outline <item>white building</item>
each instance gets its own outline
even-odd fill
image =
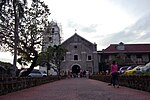
[[[57,23],[58,22],[51,21],[46,29],[46,30],[43,36],[43,42],[42,51],[46,51],[49,46],[60,45],[61,41],[60,39],[61,37],[60,36],[61,30]]]
[[[47,49],[49,46],[53,47],[54,45],[58,45],[56,46],[60,45],[61,41],[60,38],[61,40],[61,35],[60,37],[61,32],[61,28],[58,24],[57,22],[51,21],[47,27],[46,26],[46,30],[43,36],[42,47],[42,51],[47,51]],[[49,72],[47,69],[47,66],[39,66],[39,70],[45,71],[49,74],[47,75],[54,75],[57,73],[53,70],[55,69],[50,68]],[[52,68],[52,65],[51,66]]]

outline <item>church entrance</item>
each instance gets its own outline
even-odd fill
[[[72,74],[74,75],[78,75],[79,72],[80,74],[80,66],[78,65],[73,65],[72,70]]]

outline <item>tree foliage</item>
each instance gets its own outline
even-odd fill
[[[0,3],[0,19],[3,21],[5,21],[6,17],[5,19],[5,15],[3,15],[3,12],[6,10],[11,9],[9,8],[13,9],[14,13],[13,14],[15,17],[15,13],[19,19],[20,18],[24,17],[24,8],[27,3],[27,0],[1,0]]]
[[[125,66],[126,64],[126,58],[127,58],[126,54],[122,53],[119,53],[117,54],[111,57],[113,58],[110,60],[109,59],[108,65],[112,65],[110,64],[114,61],[116,61],[119,66]]]
[[[9,42],[8,41],[3,39],[3,36],[6,35],[6,38],[9,34],[10,36],[10,38],[13,43],[15,43],[15,40],[18,40],[15,38],[18,38],[18,22],[21,21],[21,20],[24,16],[24,9],[26,2],[26,0],[1,0],[0,5],[0,22],[1,36],[0,34],[1,38],[0,41],[4,43],[1,43],[1,44],[6,43],[6,44],[8,45],[6,47],[9,47],[10,45],[8,46],[9,43],[7,43],[5,42]],[[5,48],[4,50],[6,50],[10,49],[11,48]],[[11,47],[12,48],[13,45],[11,45]],[[13,50],[9,50],[11,51]]]
[[[17,51],[18,51],[17,55],[19,55],[18,61],[22,62],[31,62],[30,71],[33,69],[36,63],[36,61],[38,57],[38,49],[40,49],[43,34],[45,30],[45,28],[48,23],[48,17],[50,14],[48,7],[45,3],[40,1],[41,0],[36,0],[36,2],[32,2],[31,6],[29,9],[26,5],[24,12],[24,17],[20,22],[19,20],[18,33],[18,42]],[[5,20],[0,20],[0,36],[1,40],[0,44],[2,49],[1,50],[13,52],[14,42],[15,39],[13,35],[14,34],[15,20],[14,16],[13,15],[13,8],[10,7],[4,10],[2,7],[1,11],[3,12],[3,18],[4,16]],[[29,71],[28,72],[29,74]]]
[[[5,62],[0,61],[0,65],[3,66],[5,67],[3,68],[10,69],[11,69],[13,65],[11,63]]]
[[[49,46],[46,52],[42,52],[41,51],[40,56],[38,60],[39,65],[40,64],[44,62],[52,63],[56,65],[58,70],[58,76],[60,73],[60,69],[61,71],[60,66],[61,62],[62,62],[67,51],[67,50],[60,45],[56,46],[55,44],[54,47]]]

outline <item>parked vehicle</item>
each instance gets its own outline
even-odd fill
[[[150,62],[148,63],[144,66],[141,68],[141,71],[144,73],[150,70]]]
[[[122,74],[126,71],[129,66],[124,66],[125,67],[121,67],[119,70],[119,73]]]
[[[43,71],[40,71],[35,69],[27,76],[30,77],[46,77],[47,75],[47,73]]]
[[[131,70],[136,67],[134,64],[133,66],[129,66],[127,69],[127,70]]]
[[[142,69],[143,65],[138,65],[140,66],[137,66],[134,68],[130,70],[128,70],[123,74],[128,75],[132,75],[141,74]]]

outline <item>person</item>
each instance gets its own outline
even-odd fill
[[[86,78],[89,78],[89,71],[87,69],[86,74]]]
[[[115,88],[116,84],[118,89],[119,87],[118,75],[119,76],[118,70],[118,66],[114,60],[111,65],[111,71],[112,79],[112,83]]]
[[[86,71],[84,69],[83,73],[83,77],[86,77]]]
[[[71,78],[71,73],[69,69],[68,72],[68,78]]]
[[[81,69],[80,74],[80,78],[84,77],[83,76],[83,73]]]

